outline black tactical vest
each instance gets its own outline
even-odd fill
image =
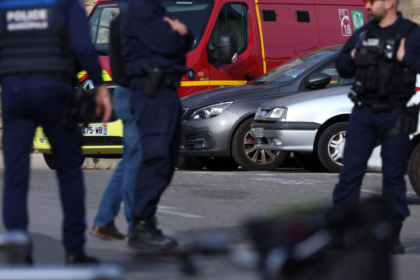
[[[28,7],[28,1],[16,0],[0,1],[0,75],[20,74],[42,72],[55,72],[73,75],[75,70],[74,61],[70,47],[70,42],[67,31],[67,25],[65,21],[62,17],[56,5],[56,0],[35,0]]]
[[[397,29],[386,32],[380,32],[376,31],[377,25],[369,22],[363,38],[363,33],[355,55],[354,63],[357,67],[356,74],[356,78],[353,89],[359,96],[363,96],[367,94],[375,94],[381,99],[387,99],[390,95],[401,94],[415,94],[416,73],[406,67],[396,59],[396,54],[400,45],[401,39],[407,37],[411,30],[418,25],[408,20],[404,19],[398,24]]]

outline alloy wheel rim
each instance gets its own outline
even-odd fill
[[[331,160],[336,164],[340,166],[344,166],[343,165],[342,161],[344,152],[345,139],[346,131],[342,131],[332,136],[328,144],[328,153]]]
[[[279,156],[281,151],[258,149],[257,148],[257,142],[253,135],[252,134],[250,129],[246,134],[243,141],[243,149],[248,159],[249,160],[254,163],[260,165],[266,165],[271,163]]]

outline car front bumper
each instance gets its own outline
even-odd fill
[[[107,123],[107,136],[83,136],[82,154],[86,156],[97,157],[120,157],[123,152],[122,138],[123,134],[123,124],[121,120],[116,121]],[[43,131],[41,127],[38,127],[35,133],[33,144],[35,149],[42,153],[48,154],[52,154],[52,149],[48,140]],[[92,125],[102,125],[100,124],[89,124]]]
[[[312,152],[314,147],[315,138],[318,130],[321,124],[310,122],[258,122],[254,121],[252,124],[252,131],[258,143],[256,148],[267,150],[278,150],[296,152]],[[256,128],[260,129],[262,135],[256,135]]]
[[[182,131],[180,152],[180,156],[205,157],[212,157],[217,156],[224,157],[230,155],[230,138],[232,131],[231,131],[238,119],[237,115],[227,110],[220,115],[213,118],[183,121],[181,122],[182,126]]]

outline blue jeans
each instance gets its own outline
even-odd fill
[[[114,219],[118,214],[122,200],[124,204],[125,213],[128,224],[128,233],[132,225],[132,209],[133,205],[137,173],[142,156],[142,148],[134,117],[131,113],[130,90],[131,89],[119,86],[114,90],[113,103],[115,112],[117,117],[123,121],[123,144],[124,148],[123,153],[123,159],[118,165],[111,178],[105,191],[94,222],[94,226],[104,227],[113,225]]]

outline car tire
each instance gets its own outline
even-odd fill
[[[348,122],[340,122],[332,125],[326,128],[320,136],[317,149],[319,158],[323,165],[331,172],[339,173],[343,167],[342,161],[343,157],[345,141],[345,135],[347,130]]]
[[[56,170],[56,167],[54,159],[52,154],[45,154],[44,152],[43,156],[46,163],[48,167],[52,170]],[[82,157],[82,160],[80,166],[82,166],[84,162],[85,158],[86,157]]]
[[[204,167],[209,170],[218,171],[235,170],[236,168],[237,170],[239,165],[233,159],[229,158],[215,158],[213,159],[209,158],[197,158],[197,161]]]
[[[416,145],[416,146],[411,154],[408,162],[407,171],[411,185],[417,195],[420,196],[420,143]]]
[[[257,143],[251,132],[251,125],[253,121],[252,117],[241,124],[237,129],[233,137],[232,144],[232,154],[234,159],[238,165],[242,166],[245,170],[254,171],[271,171],[279,167],[283,162],[285,160],[288,153],[283,151],[277,151],[271,150],[269,151],[256,149],[255,147]]]
[[[197,160],[197,159],[190,157],[179,157],[177,163],[176,167],[180,170],[199,170],[203,168],[203,167]]]
[[[312,172],[327,172],[328,170],[322,163],[319,158],[312,154],[305,154],[294,152],[294,158],[299,165],[306,170]]]

